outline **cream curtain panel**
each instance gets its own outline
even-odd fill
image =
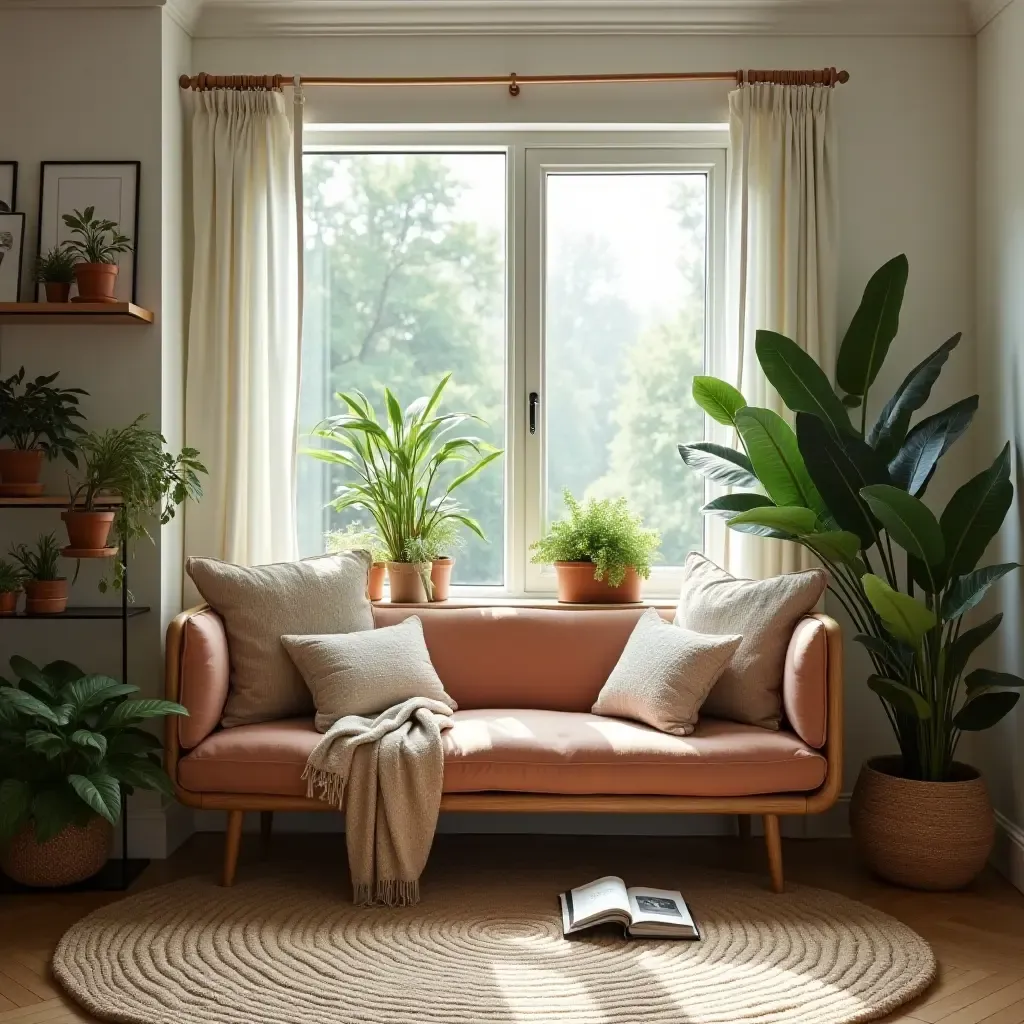
[[[710,371],[736,385],[750,405],[770,408],[792,421],[790,414],[759,368],[754,346],[757,329],[769,329],[792,338],[831,375],[835,365],[838,192],[838,162],[833,88],[761,84],[742,87],[730,94],[730,163],[728,187],[725,341]],[[763,578],[813,565],[799,546],[734,532],[717,520],[708,524],[708,555],[736,576]],[[711,439],[726,444],[735,444],[731,429],[716,425]]]
[[[211,556],[247,565],[292,559],[296,554],[294,505],[297,399],[299,372],[299,267],[292,123],[280,92],[217,90],[195,93],[192,125],[194,234],[195,242],[192,299],[187,352],[185,430],[187,444],[199,449],[210,472],[203,501],[188,508],[185,527],[185,554]]]

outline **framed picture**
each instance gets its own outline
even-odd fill
[[[115,296],[121,302],[134,302],[136,297],[136,272],[138,253],[138,237],[140,162],[48,161],[41,164],[38,253],[42,254],[73,237],[63,220],[63,214],[95,207],[94,218],[115,221],[119,231],[131,240],[134,251],[120,255],[118,262],[119,268]],[[37,294],[43,295],[41,285]]]
[[[19,290],[23,258],[25,225],[25,215],[21,213],[0,213],[0,302],[18,302],[20,297]]]
[[[17,162],[9,161],[0,161],[0,214],[12,213],[15,209],[17,196],[17,186],[18,166]]]

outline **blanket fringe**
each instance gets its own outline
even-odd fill
[[[345,777],[320,769],[316,769],[307,763],[301,778],[307,782],[306,796],[312,798],[319,798],[341,810],[343,806],[346,781]]]
[[[419,881],[383,880],[377,882],[375,888],[369,884],[355,885],[354,904],[358,906],[374,906],[403,907],[417,904],[420,900]]]

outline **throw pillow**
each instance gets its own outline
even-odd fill
[[[279,641],[283,634],[343,633],[373,629],[372,609],[366,593],[370,559],[368,552],[358,551],[249,568],[208,558],[190,557],[185,568],[205,600],[223,619],[230,649],[230,687],[221,724],[230,727],[308,714],[314,709],[308,688]]]
[[[700,554],[692,551],[685,559],[682,588],[674,623],[697,632],[743,636],[740,644],[711,691],[702,709],[707,715],[778,730],[781,719],[781,689],[787,648],[797,621],[813,610],[826,588],[826,572],[816,569],[760,580],[737,579]]]
[[[593,714],[637,720],[664,732],[676,735],[689,735],[694,731],[700,707],[741,641],[743,637],[699,634],[664,620],[652,607],[640,617],[614,669],[602,688],[592,709]]]
[[[427,697],[446,703],[455,711],[457,705],[447,694],[431,662],[419,617],[411,616],[398,624],[358,633],[318,636],[282,635],[281,642],[303,677],[313,697],[317,712],[315,723],[318,731],[325,732],[339,719],[348,715],[374,716],[412,697]]]

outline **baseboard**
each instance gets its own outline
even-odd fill
[[[992,857],[992,865],[1017,888],[1024,893],[1024,829],[996,810],[996,841]]]

